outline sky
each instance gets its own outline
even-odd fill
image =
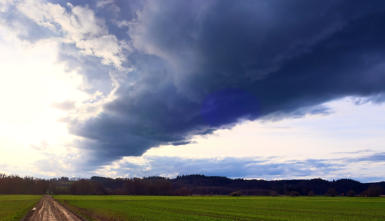
[[[47,178],[60,176],[77,177],[102,176],[117,177],[174,176],[190,174],[199,174],[251,179],[299,179],[320,178],[329,179],[350,178],[365,182],[385,180],[385,40],[385,2],[378,1],[335,0],[331,1],[287,0],[198,0],[194,1],[106,0],[0,0],[0,173]]]

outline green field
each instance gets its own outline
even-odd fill
[[[385,198],[333,197],[253,197],[199,196],[186,197],[170,196],[69,196],[62,195],[53,197],[65,204],[74,211],[84,217],[90,220],[97,220],[101,219],[114,220],[310,220],[336,220],[340,221],[347,220],[351,221],[358,220],[376,220],[381,221],[385,220]]]
[[[0,221],[17,221],[24,217],[31,208],[38,202],[41,197],[40,195],[0,195]]]

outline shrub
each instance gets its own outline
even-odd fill
[[[230,195],[231,196],[241,196],[242,195],[240,191],[233,191],[235,192],[231,192]]]

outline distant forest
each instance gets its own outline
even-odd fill
[[[329,181],[321,179],[297,180],[280,180],[272,181],[260,180],[232,179],[224,177],[215,176],[191,175],[179,176],[173,179],[161,177],[129,178],[118,178],[92,177],[89,179],[70,179],[65,177],[50,179],[39,179],[30,177],[8,176],[0,173],[0,194],[63,194],[86,195],[230,195],[234,196],[249,195],[274,196],[282,195],[297,196],[311,196],[316,195],[339,196],[368,196],[373,197],[385,194],[385,182],[369,183],[363,183],[350,179],[342,179],[334,181]]]

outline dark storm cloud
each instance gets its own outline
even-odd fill
[[[86,121],[73,123],[71,132],[88,139],[81,142],[81,146],[93,152],[94,163],[101,164],[126,155],[140,155],[149,148],[164,144],[186,143],[192,135],[211,133],[218,128],[229,127],[244,119],[253,119],[276,116],[298,116],[309,113],[327,113],[322,106],[313,107],[327,101],[345,96],[369,96],[381,94],[385,89],[385,3],[381,1],[295,1],[150,1],[141,3],[137,13],[132,14],[132,9],[123,1],[113,2],[120,10],[111,18],[111,8],[97,14],[111,21],[130,20],[129,24],[123,27],[109,29],[113,34],[130,42],[134,49],[127,57],[127,63],[136,69],[120,81],[120,87],[116,93],[117,99],[105,106],[104,111],[100,116]]]

